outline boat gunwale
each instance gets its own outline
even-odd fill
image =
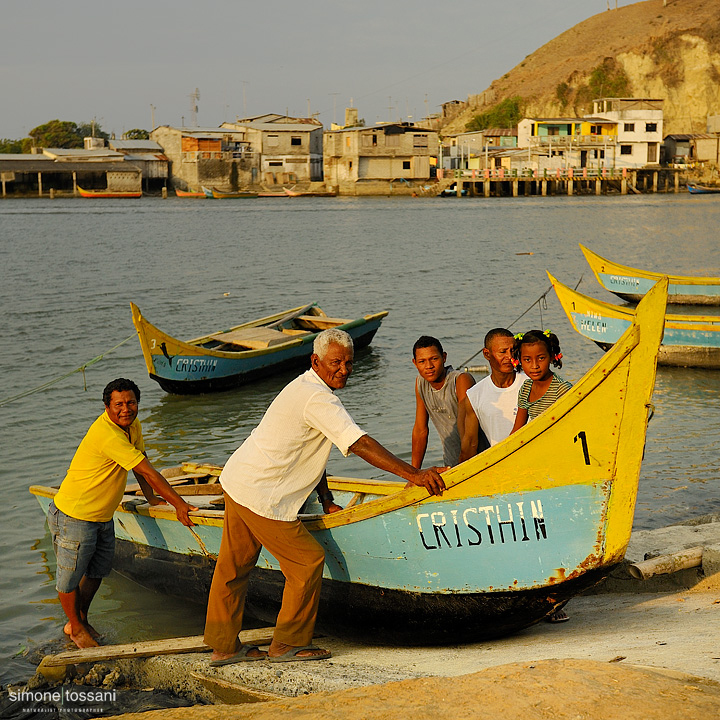
[[[504,440],[480,454],[443,473],[443,478],[448,490],[458,486],[512,455],[558,422],[603,383],[640,343],[640,330],[637,323],[633,323],[607,353],[564,395],[553,406],[554,413],[544,413]],[[408,488],[400,487],[398,492],[341,510],[336,513],[302,519],[308,531],[327,530],[374,518],[409,506],[426,502],[441,502],[442,498],[430,495],[424,487],[414,486]],[[116,511],[127,512],[165,519],[176,519],[175,511],[169,506],[150,506],[143,503],[131,510],[119,506]],[[218,510],[198,510],[191,513],[193,519],[201,519],[203,525],[219,525],[222,521],[222,512]],[[536,481],[529,481],[527,486],[522,485],[512,488],[513,492],[537,490]],[[41,486],[31,486],[30,492],[34,494],[46,494],[37,492],[42,489],[55,493],[52,489]],[[548,487],[573,484],[568,482],[549,483]],[[135,496],[127,496],[127,500],[139,499]]]
[[[199,343],[218,339],[211,335],[247,328],[260,327],[304,307],[300,306],[257,320],[250,321],[242,324],[188,341],[181,340],[170,335],[145,319],[137,305],[131,302],[133,309],[133,321],[139,336],[141,344],[151,358],[161,353],[153,353],[150,348],[146,346],[144,335],[146,326],[162,337],[175,344],[181,351],[176,354],[183,354],[183,350],[191,356],[208,356],[232,360],[245,359],[266,355],[271,355],[280,351],[311,343],[322,330],[308,331],[308,334],[294,337],[289,336],[287,341],[264,348],[231,351],[211,349],[202,347]],[[376,320],[381,320],[388,315],[390,311],[382,311],[355,318],[335,327],[342,330],[347,330],[367,324]],[[138,325],[142,325],[142,333]],[[320,320],[324,316],[317,316]]]
[[[686,325],[691,329],[698,330],[720,331],[720,316],[700,315],[665,314],[665,326],[676,330]],[[597,306],[601,309],[606,309],[608,316],[618,315],[631,321],[635,316],[635,308],[617,305],[585,295],[563,283],[556,278],[549,272],[546,273],[554,287],[559,286],[568,293],[578,297],[591,306]],[[558,294],[558,299],[565,310],[564,304]],[[581,312],[577,310],[573,312]]]
[[[616,273],[651,280],[657,282],[664,277],[668,278],[670,284],[677,285],[704,285],[715,286],[720,285],[720,278],[716,277],[672,275],[641,270],[609,260],[599,255],[579,242],[579,246],[598,281],[602,286],[606,287],[599,277],[600,272],[608,274],[605,270],[599,272],[595,267],[601,263],[621,271]],[[669,293],[667,302],[672,302],[673,293]],[[643,295],[633,294],[631,295],[640,297]],[[630,296],[631,292],[622,294]]]

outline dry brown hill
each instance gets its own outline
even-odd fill
[[[544,116],[581,115],[592,111],[592,99],[598,95],[664,98],[665,132],[705,132],[707,116],[720,113],[720,0],[666,0],[647,0],[598,14],[566,31],[536,51],[479,95],[471,95],[459,114],[443,127],[443,134],[463,132],[467,123],[476,115],[490,109],[503,99],[520,96],[525,116]]]

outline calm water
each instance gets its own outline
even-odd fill
[[[442,337],[451,361],[460,364],[477,351],[488,328],[510,323],[548,288],[546,269],[573,286],[582,275],[581,292],[613,300],[596,285],[576,244],[582,242],[604,255],[632,265],[682,274],[720,274],[719,199],[671,195],[627,198],[413,199],[269,199],[250,202],[144,199],[140,201],[10,200],[0,201],[1,335],[0,369],[4,381],[0,399],[47,382],[77,367],[134,334],[128,302],[135,301],[150,321],[181,337],[192,337],[281,309],[316,300],[331,316],[351,317],[385,308],[391,311],[370,350],[363,352],[342,398],[359,425],[408,461],[414,406],[410,348],[420,333]],[[222,463],[248,434],[291,373],[227,393],[197,397],[169,396],[149,379],[136,337],[85,372],[75,375],[46,390],[0,408],[1,466],[0,682],[29,675],[28,655],[60,639],[63,618],[54,589],[54,558],[41,509],[26,490],[32,483],[59,483],[86,428],[102,410],[100,396],[105,383],[120,375],[134,378],[142,390],[141,417],[151,460],[161,468],[192,458]],[[634,527],[649,528],[720,510],[718,495],[720,412],[720,372],[660,368],[655,393],[656,414],[650,426]],[[202,630],[202,610],[155,594],[115,575],[105,582],[93,608],[109,642],[197,633]],[[599,349],[573,332],[552,293],[542,311],[542,322],[560,335],[564,358],[563,376],[575,382],[602,355]],[[332,455],[330,470],[343,475],[378,476],[362,460]],[[512,329],[525,330],[542,323],[537,306]],[[433,432],[427,460],[440,460],[440,446]]]

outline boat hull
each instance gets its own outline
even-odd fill
[[[109,191],[105,190],[101,191],[88,190],[81,188],[78,185],[77,189],[81,197],[87,198],[110,199],[120,198],[133,199],[142,197],[142,191],[132,192]]]
[[[599,256],[581,244],[580,247],[598,282],[606,289],[628,302],[638,303],[655,283],[664,276],[658,273],[647,272],[615,263]],[[669,275],[668,304],[720,305],[720,278],[707,277],[675,276]]]
[[[720,316],[666,315],[663,340],[658,352],[658,365],[720,369]],[[564,285],[550,275],[551,281],[561,304],[573,327],[578,333],[593,341],[604,350],[611,348],[631,325],[635,310],[609,304],[584,295]]]
[[[201,358],[195,355],[178,355],[169,359],[156,356],[154,360],[155,371],[148,374],[154,380],[167,392],[177,394],[198,394],[228,390],[279,372],[307,364],[312,351],[312,340],[308,342],[270,355],[259,355],[249,359]],[[356,328],[349,329],[356,350],[362,349],[370,344],[382,321],[378,320]]]
[[[319,626],[341,633],[411,644],[467,642],[514,632],[541,620],[573,596],[600,580],[621,562],[629,543],[665,311],[667,279],[660,282],[638,307],[631,327],[589,372],[547,410],[500,443],[443,473],[446,489],[441,496],[429,496],[425,488],[387,481],[329,477],[328,484],[342,510],[324,516],[313,493],[299,518],[326,551]],[[114,515],[119,568],[148,583],[171,585],[188,576],[182,591],[204,601],[210,569],[220,549],[224,514],[209,503],[191,515],[196,526],[185,528],[168,505],[149,506],[142,499],[126,497]],[[282,579],[277,560],[263,549],[254,572],[248,601],[270,618],[280,603]],[[221,467],[185,463],[181,471],[194,478],[220,475]],[[31,487],[46,512],[54,490]],[[201,506],[197,490],[219,494],[216,483],[186,491]]]
[[[318,308],[311,304],[289,310],[193,340],[183,341],[174,338],[148,322],[142,315],[138,307],[131,303],[133,322],[136,327],[149,375],[168,392],[183,394],[194,394],[226,390],[282,370],[305,364],[312,352],[314,339],[321,330],[330,327],[337,327],[349,333],[357,350],[367,346],[372,340],[387,312],[381,312],[346,321],[328,317]],[[225,338],[237,337],[237,333],[260,334],[256,348],[228,350]],[[304,324],[301,330],[285,327],[289,323],[295,322],[294,317]],[[269,329],[273,327],[283,327],[289,334]]]

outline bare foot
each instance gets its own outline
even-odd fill
[[[91,636],[98,642],[102,636],[94,627],[85,621],[85,625],[87,629]],[[71,635],[71,623],[68,621],[63,629],[64,634],[70,637]]]
[[[68,635],[79,649],[82,649],[99,646],[99,644],[91,635],[85,626],[81,626],[77,632],[72,632]]]
[[[277,657],[290,651],[294,646],[287,644],[277,642],[273,639],[268,652],[268,657]],[[328,652],[326,649],[317,648],[313,650],[304,650],[300,651],[295,655],[299,657],[325,656]]]

